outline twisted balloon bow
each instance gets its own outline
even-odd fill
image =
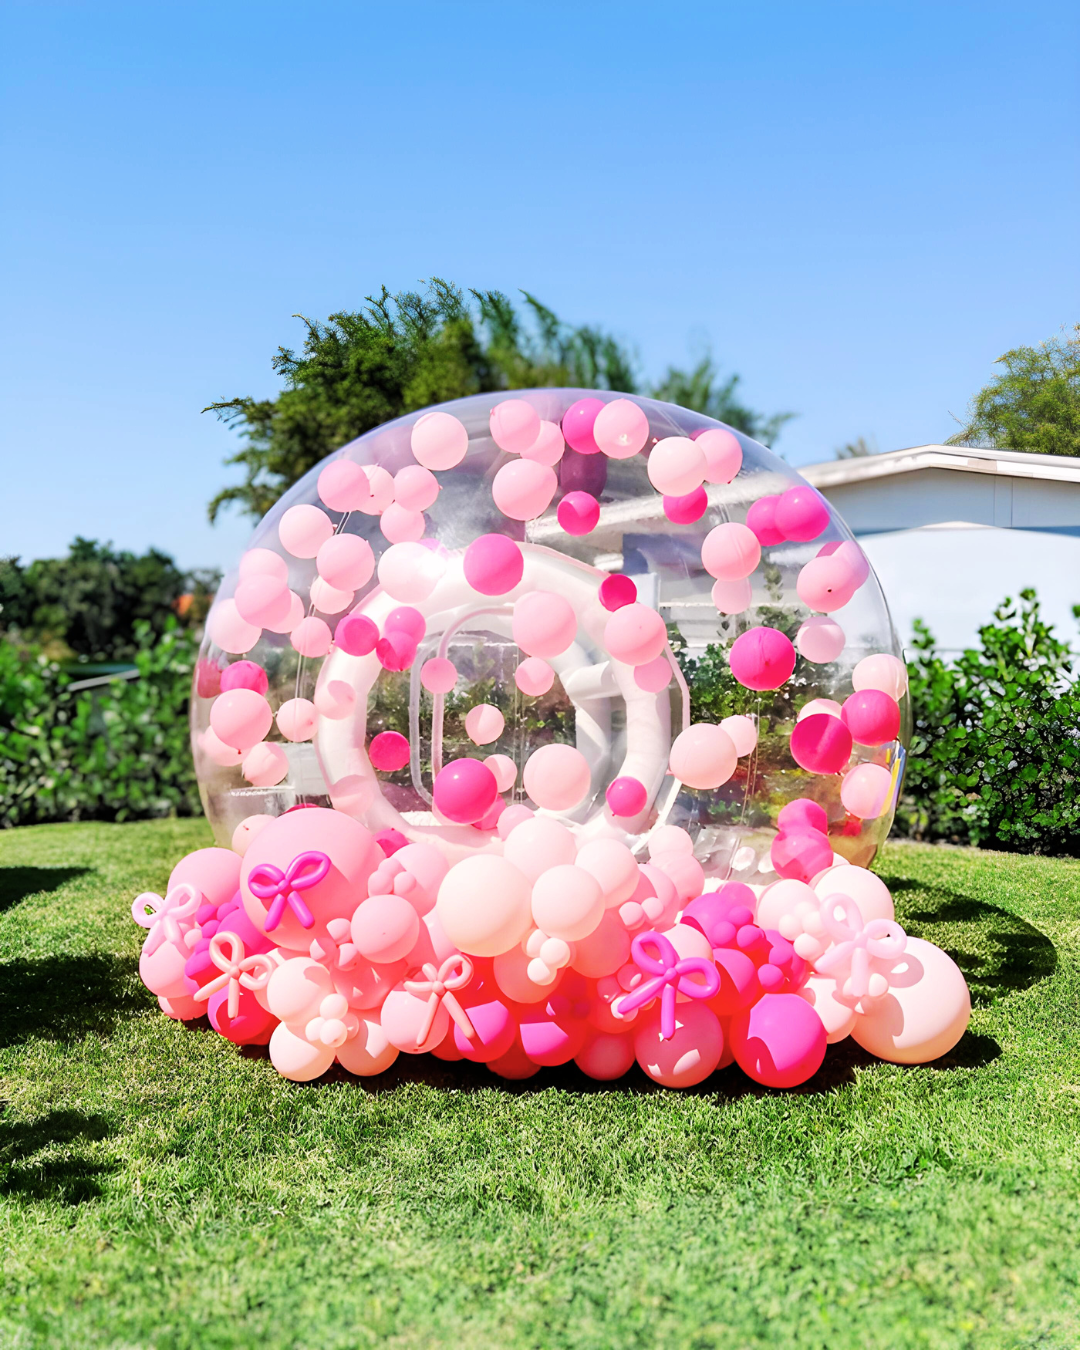
[[[714,962],[703,957],[680,957],[676,949],[667,937],[657,931],[648,931],[635,937],[631,946],[632,961],[646,974],[653,975],[619,1000],[616,1012],[623,1016],[645,1005],[659,995],[661,999],[660,1031],[662,1040],[670,1040],[675,1035],[675,1011],[678,993],[694,999],[709,999],[719,991],[720,979]],[[647,946],[655,947],[660,956],[653,956],[646,950]],[[694,979],[694,975],[704,975],[704,982]]]
[[[874,919],[864,924],[861,913],[853,900],[844,895],[833,895],[823,900],[820,911],[825,929],[835,944],[816,960],[815,965],[819,972],[839,978],[845,969],[848,973],[841,990],[846,997],[858,999],[884,992],[882,988],[872,987],[885,980],[885,976],[871,970],[871,959],[894,960],[904,953],[907,941],[907,934],[894,920]]]
[[[466,987],[473,978],[474,968],[467,956],[455,953],[446,959],[438,969],[431,963],[424,963],[421,969],[425,978],[421,980],[414,978],[405,981],[404,990],[415,995],[429,995],[426,1013],[415,1043],[418,1048],[424,1044],[431,1032],[440,1003],[444,1005],[448,1012],[467,1039],[474,1040],[476,1033],[466,1013],[455,996],[455,991]]]
[[[198,990],[194,996],[196,1001],[206,1001],[221,988],[228,987],[227,1011],[230,1019],[236,1019],[239,1011],[239,995],[241,986],[250,990],[265,988],[276,965],[267,954],[258,953],[246,957],[243,941],[237,934],[225,931],[214,934],[210,940],[209,953],[214,964],[223,972]],[[230,946],[227,956],[224,950],[226,943]]]
[[[131,910],[133,920],[141,927],[149,930],[144,949],[149,957],[167,940],[180,946],[185,931],[189,928],[202,902],[202,895],[191,883],[180,883],[168,891],[164,899],[155,893],[148,892],[138,895],[132,903]]]
[[[311,928],[315,921],[301,893],[322,881],[330,871],[331,861],[326,852],[311,850],[299,854],[291,861],[285,871],[270,863],[257,864],[248,875],[247,886],[256,897],[265,902],[270,902],[263,931],[269,932],[278,926],[288,905],[303,928]]]

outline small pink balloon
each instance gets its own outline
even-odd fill
[[[800,830],[812,830],[828,835],[828,818],[824,809],[816,802],[808,798],[798,798],[791,801],[780,810],[777,817],[777,826],[783,832],[796,832]],[[768,926],[775,927],[775,923]]]
[[[252,661],[244,660],[232,663],[220,672],[220,692],[243,688],[252,690],[264,696],[268,691],[268,678],[264,668]]]
[[[289,613],[291,605],[291,593],[286,584],[276,577],[265,575],[257,575],[247,580],[240,580],[234,598],[238,612],[245,621],[260,627],[281,622]]]
[[[412,1054],[428,1053],[436,1048],[447,1035],[450,1025],[450,1018],[444,1002],[439,1002],[427,1036],[421,1038],[428,1020],[428,1001],[425,996],[414,995],[400,986],[388,992],[380,1014],[380,1023],[390,1043],[403,1053]]]
[[[621,818],[630,818],[638,815],[645,809],[648,799],[647,791],[644,784],[632,776],[622,776],[613,780],[606,790],[606,801],[612,815]]]
[[[263,626],[276,634],[290,634],[305,616],[305,606],[297,593],[289,591],[290,608],[287,616],[279,621],[268,621]]]
[[[257,576],[268,576],[279,579],[282,584],[288,584],[288,564],[280,555],[272,550],[263,548],[254,548],[246,551],[241,557],[238,570],[240,580],[247,580]]]
[[[825,1029],[818,1015],[810,1005],[795,993],[765,994],[759,1002],[735,1015],[731,1021],[730,1034],[736,1060],[741,1068],[755,1081],[774,1088],[790,1088],[803,1083],[817,1072],[824,1058],[827,1041]]]
[[[223,693],[213,701],[210,711],[210,726],[220,741],[234,749],[246,752],[265,737],[274,722],[270,705],[264,696],[250,689],[240,688]]]
[[[384,632],[388,634],[397,631],[402,632],[412,639],[413,643],[419,643],[426,634],[426,621],[423,615],[414,607],[405,605],[396,608],[388,614],[383,624]]]
[[[735,679],[746,688],[762,691],[780,688],[792,675],[796,659],[795,649],[790,640],[778,630],[765,626],[749,629],[736,639],[729,652],[729,663]]]
[[[306,504],[299,504],[285,510],[278,524],[278,533],[282,546],[293,556],[301,558],[312,558],[316,556],[321,546],[334,535],[334,525],[329,516],[320,508]]]
[[[394,485],[395,503],[408,510],[421,512],[433,505],[439,494],[440,489],[438,481],[430,471],[418,465],[407,465],[394,475]]]
[[[558,486],[557,476],[551,467],[531,460],[520,459],[503,465],[497,472],[492,482],[492,493],[495,504],[509,518],[521,521],[532,520],[542,515],[548,508]]]
[[[852,749],[852,738],[850,732],[840,719],[826,714],[814,714],[797,722],[791,734],[790,745],[792,756],[799,765],[810,772],[820,774],[832,774],[840,772],[847,765]]]
[[[516,803],[507,807],[498,820],[497,830],[500,838],[506,840],[517,826],[527,820],[535,818],[535,813],[522,803]]]
[[[667,688],[671,682],[672,672],[670,663],[666,655],[662,655],[649,662],[635,667],[634,674],[635,684],[645,692],[658,693]]]
[[[702,485],[707,465],[704,453],[695,442],[686,437],[675,436],[662,439],[654,445],[649,455],[647,472],[650,481],[655,489],[663,495],[684,496],[693,492]]]
[[[574,640],[577,629],[576,615],[570,603],[565,597],[551,591],[532,591],[515,601],[512,622],[512,633],[515,642],[530,656],[548,658],[559,655],[567,650]]]
[[[845,634],[840,625],[834,620],[825,616],[812,616],[800,626],[795,640],[799,653],[806,659],[816,664],[828,663],[836,660],[842,652],[845,644]]]
[[[592,429],[593,441],[603,453],[614,460],[631,458],[643,449],[649,437],[649,423],[645,412],[629,399],[624,398],[614,400],[602,406],[596,414]]]
[[[522,693],[532,697],[538,697],[549,691],[554,683],[555,672],[547,662],[537,657],[528,657],[518,665],[515,671],[515,682]]]
[[[465,456],[468,446],[468,432],[462,423],[451,414],[435,411],[421,416],[413,426],[411,434],[411,447],[414,457],[420,465],[430,470],[443,470],[455,467]]]
[[[215,733],[212,728],[207,728],[198,739],[199,745],[203,752],[215,765],[225,768],[235,767],[241,763],[243,756],[243,752],[224,743]]]
[[[502,754],[493,754],[485,758],[483,762],[492,772],[496,780],[497,790],[501,793],[510,789],[516,781],[517,775],[517,766],[511,758]]]
[[[702,790],[713,790],[729,780],[736,768],[737,758],[735,747],[730,737],[720,726],[706,723],[693,723],[674,740],[670,754],[669,767],[673,776],[689,787]]]
[[[309,593],[310,600],[315,609],[324,614],[339,614],[353,602],[354,594],[352,590],[343,590],[330,586],[323,578],[316,576],[312,581]]]
[[[392,545],[385,550],[378,563],[378,578],[385,591],[395,600],[411,603],[422,602],[430,597],[445,570],[445,560],[440,554],[418,542],[404,542]]]
[[[574,747],[562,744],[553,744],[538,748],[529,758],[524,768],[523,783],[527,796],[541,808],[557,811],[567,811],[578,805],[589,793],[591,782],[589,766],[583,754]]]
[[[385,538],[391,543],[418,541],[423,538],[426,526],[425,518],[421,511],[409,509],[395,502],[390,504],[383,512],[380,519],[380,529]]]
[[[633,1065],[635,1058],[633,1038],[629,1035],[594,1032],[573,1060],[580,1070],[593,1079],[599,1081],[614,1081],[628,1072]]]
[[[841,787],[841,801],[850,814],[864,820],[877,819],[886,811],[892,792],[892,777],[888,770],[882,766],[874,764],[861,764],[852,769],[845,775]]]
[[[420,672],[421,685],[432,694],[447,694],[455,687],[458,676],[456,668],[451,661],[445,658],[431,658],[422,665]]]
[[[269,787],[278,784],[286,777],[289,767],[288,759],[282,745],[263,742],[258,743],[249,750],[243,759],[242,770],[245,778],[256,787]]]
[[[535,442],[540,432],[540,418],[535,409],[523,399],[506,399],[492,407],[489,417],[491,435],[497,446],[508,453],[520,454]]]
[[[374,571],[374,557],[370,544],[364,539],[354,534],[337,534],[323,543],[317,551],[316,563],[319,574],[328,584],[336,589],[355,591],[368,582]]]
[[[705,455],[706,461],[706,481],[716,484],[726,484],[733,480],[741,467],[743,458],[741,444],[733,433],[721,428],[710,428],[694,436],[695,442]]]
[[[597,418],[604,408],[604,402],[597,398],[585,398],[575,401],[564,413],[561,424],[562,434],[567,444],[579,454],[589,455],[599,453],[599,447],[594,436],[594,428]]]
[[[329,509],[341,512],[348,512],[361,509],[371,496],[369,481],[363,467],[343,457],[328,464],[320,473],[318,479],[319,496]]]
[[[708,506],[708,497],[704,487],[700,487],[683,496],[663,496],[663,506],[666,517],[674,524],[691,524],[699,520],[704,514]]]
[[[773,867],[779,876],[807,883],[815,876],[832,864],[833,851],[828,837],[821,831],[804,826],[791,832],[783,831],[772,843],[770,856]]]
[[[846,605],[852,598],[859,585],[856,570],[836,554],[815,557],[803,566],[798,575],[796,586],[798,596],[809,609],[825,613],[830,613]]]
[[[332,644],[333,635],[326,621],[316,616],[308,616],[300,621],[292,631],[290,637],[291,644],[298,653],[307,658],[316,658],[324,656],[328,653]]]
[[[729,735],[736,750],[737,757],[742,758],[749,754],[755,749],[758,739],[758,732],[756,724],[751,717],[744,715],[735,715],[722,719],[720,727]]]
[[[604,644],[611,657],[638,667],[653,661],[664,652],[667,642],[667,629],[662,617],[657,611],[638,602],[618,609],[607,622],[604,632]]]
[[[465,718],[465,727],[467,735],[476,745],[484,745],[493,743],[501,736],[505,727],[505,718],[496,706],[488,704],[479,704],[470,709]]]
[[[471,824],[479,821],[490,811],[498,794],[495,776],[481,761],[467,757],[451,760],[436,776],[433,785],[433,798],[436,809],[447,819],[459,824]]]
[[[379,964],[388,964],[406,957],[414,946],[420,933],[420,917],[408,900],[393,894],[373,896],[361,902],[351,918],[351,933],[352,941],[364,959]]]
[[[900,728],[900,710],[896,700],[879,690],[864,690],[855,692],[842,705],[841,716],[856,743],[867,746],[879,746],[898,739]]]
[[[565,444],[562,433],[558,425],[549,421],[541,420],[539,433],[535,442],[520,453],[523,458],[553,467],[561,459],[565,449]]]
[[[701,550],[702,563],[706,571],[718,580],[735,581],[749,577],[759,564],[761,555],[761,546],[755,534],[747,526],[734,522],[725,522],[713,528],[706,537]]]
[[[488,534],[479,537],[466,548],[463,559],[463,569],[466,581],[475,590],[487,596],[503,595],[514,589],[522,580],[524,561],[520,546],[514,541],[501,534]]]
[[[278,728],[286,739],[293,742],[302,742],[312,738],[316,725],[316,713],[314,703],[301,697],[285,701],[279,708],[276,717]]]
[[[373,767],[379,771],[395,772],[401,769],[410,761],[410,747],[408,739],[399,732],[385,731],[375,735],[368,748],[368,756]]]
[[[852,675],[853,688],[857,691],[877,689],[898,701],[902,698],[908,687],[907,669],[903,661],[890,654],[880,653],[866,657],[859,661],[854,668]]]
[[[753,592],[751,580],[747,577],[732,581],[716,580],[712,588],[711,595],[713,602],[720,613],[731,615],[745,612],[751,605]]]
[[[567,494],[560,502],[557,509],[557,519],[560,526],[565,532],[573,536],[582,536],[591,532],[599,521],[600,505],[594,496],[585,492],[576,491]]]
[[[637,586],[631,577],[616,573],[606,577],[599,587],[599,599],[604,608],[612,612],[637,602]]]
[[[776,526],[785,535],[786,539],[799,542],[807,542],[819,537],[829,525],[830,518],[828,506],[818,492],[810,486],[798,485],[785,491],[778,499],[774,515]]]
[[[756,500],[750,507],[747,514],[746,526],[755,534],[762,547],[772,546],[784,542],[784,535],[777,525],[775,517],[776,506],[779,501],[779,495],[766,495]]]
[[[358,614],[352,614],[346,616],[338,622],[334,636],[336,645],[347,654],[354,656],[364,656],[374,651],[379,635],[378,628],[369,617]]]
[[[533,885],[531,901],[534,922],[548,936],[574,942],[589,935],[599,924],[604,914],[604,896],[599,884],[589,872],[572,864],[558,864],[543,871]]]
[[[379,515],[390,505],[394,497],[394,484],[392,476],[387,469],[380,465],[368,465],[363,468],[368,481],[369,496],[359,504],[359,509],[364,513],[370,515]]]
[[[637,1062],[649,1077],[667,1087],[684,1088],[696,1085],[710,1076],[719,1065],[724,1049],[724,1035],[718,1016],[703,1002],[689,1000],[676,1005],[675,1034],[668,1040],[662,1039],[659,1012],[655,1009],[636,1017],[632,1036]]]
[[[504,856],[516,866],[532,885],[550,866],[574,864],[576,849],[574,837],[565,826],[549,818],[532,816],[517,825],[506,840]]]

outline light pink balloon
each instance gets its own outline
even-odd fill
[[[286,753],[281,745],[264,741],[258,743],[248,751],[243,760],[242,769],[245,778],[255,786],[262,787],[276,786],[288,775],[289,763]]]
[[[660,1036],[660,1013],[654,1009],[636,1019],[632,1037],[638,1064],[652,1078],[666,1087],[681,1088],[693,1086],[709,1077],[719,1064],[724,1047],[724,1035],[718,1018],[704,1002],[688,1001],[677,1005],[675,1035],[667,1041]]]
[[[723,719],[719,725],[729,735],[735,748],[737,757],[742,758],[751,753],[757,745],[758,735],[757,726],[751,717],[743,715],[734,715]]]
[[[241,764],[244,752],[223,742],[210,727],[205,730],[199,739],[199,743],[203,752],[214,764],[224,768],[231,768]]]
[[[374,557],[370,544],[363,538],[350,534],[338,534],[322,544],[317,553],[316,564],[320,576],[331,586],[337,589],[355,591],[367,583],[374,571]]]
[[[534,443],[540,433],[540,418],[535,409],[525,400],[512,398],[503,400],[492,408],[488,418],[492,437],[498,447],[509,453],[520,454]]]
[[[534,443],[521,452],[522,458],[531,460],[544,465],[553,466],[560,461],[566,448],[561,428],[555,423],[542,419],[538,436]]]
[[[450,1018],[444,1002],[439,1002],[427,1036],[421,1039],[427,1020],[427,997],[410,993],[399,985],[388,993],[381,1009],[380,1022],[389,1042],[405,1054],[428,1053],[437,1047],[446,1036],[450,1025]]]
[[[624,459],[632,457],[643,449],[649,437],[649,425],[647,416],[641,408],[629,399],[621,398],[608,403],[598,412],[593,427],[593,438],[603,453],[613,459]]]
[[[749,577],[759,564],[761,555],[761,546],[755,534],[744,525],[736,522],[725,522],[711,529],[702,546],[701,557],[706,571],[716,579],[731,582]]]
[[[647,692],[658,693],[667,688],[671,682],[672,672],[670,663],[666,655],[661,655],[653,660],[635,668],[634,677],[637,686]]]
[[[594,1032],[589,1038],[581,1050],[574,1058],[574,1062],[581,1071],[596,1081],[614,1081],[628,1072],[633,1065],[635,1057],[633,1037],[607,1032]]]
[[[376,1076],[390,1067],[400,1054],[397,1048],[391,1044],[382,1027],[378,1013],[368,1013],[359,1017],[360,1026],[357,1035],[350,1038],[336,1050],[337,1060],[346,1071],[360,1077]]]
[[[523,783],[526,793],[541,808],[557,811],[567,811],[578,805],[587,795],[590,789],[591,779],[588,763],[582,753],[572,746],[561,744],[552,744],[536,750],[529,758],[524,768]]]
[[[463,953],[479,956],[495,956],[518,944],[531,927],[531,888],[526,876],[505,857],[482,854],[470,857],[452,866],[440,886],[435,912],[447,936]]]
[[[661,856],[669,854],[683,854],[690,857],[694,850],[693,839],[685,829],[676,826],[666,825],[654,829],[649,836],[649,846],[650,856]]]
[[[231,847],[234,852],[243,857],[252,841],[262,829],[269,825],[274,818],[267,814],[256,814],[245,818],[236,826],[231,837]]]
[[[386,507],[380,518],[380,529],[386,539],[391,543],[397,543],[420,540],[424,535],[426,524],[422,511],[411,510],[395,502]]]
[[[895,910],[891,895],[885,883],[875,874],[867,869],[848,864],[843,864],[831,868],[813,882],[813,890],[822,900],[834,895],[844,896],[852,900],[860,912],[864,923],[868,923],[875,919],[895,920]]]
[[[305,607],[298,594],[290,590],[290,608],[286,617],[280,621],[268,622],[263,626],[270,631],[281,634],[287,634],[292,632],[305,616]]]
[[[228,691],[218,696],[210,707],[210,725],[215,734],[224,744],[245,753],[266,736],[273,723],[273,714],[269,703],[265,697],[253,690],[242,688]]]
[[[341,613],[352,604],[355,595],[351,589],[343,590],[332,586],[317,575],[312,581],[309,594],[312,603],[319,612],[333,615]]]
[[[363,959],[379,964],[388,964],[406,957],[415,944],[420,933],[420,917],[408,900],[397,895],[388,894],[369,897],[358,906],[351,919],[351,938]]]
[[[704,480],[707,464],[704,453],[695,442],[685,437],[669,437],[661,440],[652,448],[648,461],[648,476],[654,488],[664,495],[685,496],[701,486]]]
[[[531,884],[549,867],[574,863],[576,849],[574,837],[566,827],[550,818],[531,816],[515,827],[506,839],[504,856],[523,873]]]
[[[412,428],[411,437],[411,449],[418,463],[429,470],[443,470],[455,467],[465,456],[468,446],[468,434],[466,428],[456,417],[444,412],[430,412],[419,418]]]
[[[608,908],[618,906],[633,895],[639,883],[639,868],[636,860],[626,845],[615,839],[597,839],[583,845],[576,858],[576,865],[589,872],[597,881],[604,895],[605,904]]]
[[[425,689],[434,694],[451,692],[457,682],[458,674],[456,668],[449,659],[435,657],[424,662],[420,671],[420,680]]]
[[[503,754],[495,754],[486,757],[483,762],[494,774],[499,792],[505,792],[513,786],[517,778],[517,766],[511,758]]]
[[[715,484],[726,484],[734,479],[742,465],[742,449],[737,437],[729,431],[719,428],[706,429],[695,438],[695,443],[706,457],[706,481]]]
[[[568,942],[575,942],[591,934],[603,918],[605,908],[603,893],[597,880],[586,870],[571,864],[561,864],[549,867],[537,878],[532,890],[532,913],[534,921],[544,933]]]
[[[493,744],[501,736],[505,727],[505,720],[501,711],[492,704],[479,704],[470,709],[465,717],[465,727],[467,735],[477,745]]]
[[[319,715],[332,720],[340,720],[350,715],[355,707],[356,695],[351,686],[342,680],[330,680],[319,685],[314,696],[314,705]]]
[[[537,657],[529,657],[519,664],[515,672],[515,681],[519,689],[528,696],[541,696],[552,687],[556,673],[547,662]]]
[[[641,666],[653,661],[664,652],[667,641],[666,625],[658,612],[638,602],[617,609],[605,625],[604,645],[613,658],[635,666]]]
[[[752,600],[752,584],[748,577],[733,581],[715,580],[711,593],[712,600],[719,612],[728,615],[743,613],[749,608]]]
[[[845,774],[841,787],[841,800],[844,806],[852,815],[865,820],[876,819],[884,813],[891,795],[892,779],[890,772],[882,766],[868,763],[856,766]]]
[[[894,655],[881,653],[865,657],[855,665],[852,675],[852,683],[855,691],[876,690],[887,694],[899,703],[908,687],[908,677],[905,663]]]
[[[529,656],[550,658],[564,653],[574,640],[577,628],[577,619],[573,607],[564,596],[548,591],[534,591],[520,597],[514,604],[512,631],[514,640]]]
[[[418,465],[408,465],[398,471],[394,478],[395,502],[407,510],[424,511],[434,504],[439,494],[440,488],[438,481],[430,471]]]
[[[277,553],[267,548],[254,548],[246,551],[241,557],[238,570],[240,581],[247,580],[257,576],[266,576],[277,578],[283,585],[287,585],[288,577],[288,563]]]
[[[504,464],[497,472],[492,482],[492,494],[496,505],[506,516],[519,521],[532,520],[542,515],[550,504],[558,485],[558,478],[551,466],[527,459],[521,459]]]
[[[702,894],[705,886],[705,876],[702,864],[691,855],[681,853],[671,854],[656,853],[650,850],[650,863],[658,867],[673,883],[677,891],[680,902],[684,904]]]
[[[272,1063],[280,1075],[290,1081],[307,1082],[321,1076],[333,1063],[336,1051],[334,1047],[326,1046],[320,1042],[312,1043],[292,1030],[283,1021],[275,1027],[269,1043],[269,1054]]]
[[[293,742],[301,742],[311,739],[316,725],[316,714],[315,705],[309,700],[302,698],[292,698],[279,707],[276,717],[278,728],[286,739]]]
[[[816,1011],[825,1029],[827,1044],[835,1044],[847,1038],[853,1029],[857,1014],[854,1006],[849,1002],[840,1002],[836,978],[811,975],[806,984],[794,991]]]
[[[301,558],[314,558],[323,544],[334,535],[334,525],[327,513],[314,505],[299,504],[285,510],[278,524],[278,533],[282,546],[293,556]]]
[[[394,599],[411,603],[424,601],[430,596],[444,573],[445,563],[442,557],[434,551],[415,541],[391,545],[382,555],[378,564],[378,578],[385,591]]]
[[[370,515],[379,515],[390,505],[394,498],[394,479],[387,469],[379,465],[369,465],[363,467],[369,487],[369,496],[359,504],[359,509],[364,513]]]
[[[837,718],[841,717],[841,705],[834,700],[819,698],[809,701],[799,709],[796,718],[797,723],[808,717],[823,714]]]
[[[501,814],[497,823],[497,831],[501,839],[506,840],[516,827],[526,820],[535,818],[535,813],[522,803],[516,803],[507,807]]]
[[[291,593],[286,584],[276,577],[265,575],[258,575],[238,583],[234,599],[238,613],[245,622],[261,627],[271,623],[281,622],[289,613],[291,604]]]
[[[888,993],[872,1001],[868,1011],[856,1018],[851,1036],[857,1043],[880,1058],[897,1063],[927,1063],[945,1054],[954,1047],[966,1030],[970,1017],[970,995],[962,973],[946,952],[924,940],[908,936],[905,950],[890,972]]]
[[[571,965],[574,970],[588,978],[597,979],[614,974],[629,960],[631,939],[615,908],[608,908],[592,931],[574,943],[574,953]]]
[[[830,613],[844,606],[850,601],[858,587],[857,575],[848,563],[833,555],[815,557],[803,566],[797,578],[796,589],[799,597],[808,608],[823,613]]]
[[[671,773],[686,786],[697,789],[711,790],[727,782],[735,771],[737,759],[735,747],[729,735],[720,726],[706,723],[695,723],[686,728],[676,739],[672,746],[669,764]]]
[[[245,621],[239,614],[234,600],[230,598],[215,603],[208,617],[207,630],[211,639],[222,651],[232,654],[242,654],[251,650],[261,638],[261,628]]]
[[[813,663],[820,664],[828,663],[836,660],[842,652],[845,644],[845,634],[838,622],[826,616],[812,616],[801,625],[796,636],[795,644],[802,656]]]
[[[312,659],[324,656],[328,653],[332,644],[332,633],[327,623],[322,619],[315,616],[308,616],[300,621],[292,631],[290,637],[291,644],[298,653]]]
[[[562,972],[558,972],[554,981],[544,984],[538,984],[531,979],[528,972],[532,959],[517,945],[494,957],[493,970],[495,982],[501,992],[514,1002],[522,1004],[538,1003],[548,999],[561,980]]]
[[[318,479],[318,493],[326,506],[335,511],[348,512],[361,509],[370,499],[370,488],[367,476],[361,466],[343,457],[328,464],[320,473]]]

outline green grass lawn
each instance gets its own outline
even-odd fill
[[[0,1345],[80,1347],[619,1347],[1074,1347],[1080,1344],[1080,1146],[1080,863],[908,846],[889,848],[879,864],[907,928],[952,950],[971,981],[975,1011],[969,1033],[946,1061],[912,1070],[876,1063],[849,1042],[831,1049],[819,1077],[794,1094],[760,1091],[734,1067],[685,1095],[656,1088],[637,1072],[610,1090],[563,1069],[508,1088],[482,1069],[404,1058],[383,1079],[360,1082],[342,1074],[300,1087],[281,1080],[261,1053],[243,1053],[208,1030],[169,1022],[137,980],[139,937],[128,910],[137,890],[161,890],[174,860],[210,839],[203,822],[35,827],[0,835]]]

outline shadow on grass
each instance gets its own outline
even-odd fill
[[[139,981],[137,960],[102,954],[53,956],[38,960],[14,960],[0,965],[0,1046],[15,1044],[34,1036],[57,1041],[72,1041],[90,1033],[108,1033],[120,1019],[146,1008],[149,996]]]
[[[80,1141],[98,1141],[108,1136],[112,1130],[104,1117],[59,1109],[29,1123],[14,1123],[0,1119],[0,1194],[32,1201],[46,1201],[75,1206],[100,1197],[101,1191],[100,1178],[114,1171],[116,1165],[90,1160],[79,1148]],[[47,1155],[34,1161],[36,1154]]]
[[[94,869],[81,866],[53,867],[9,866],[0,868],[0,912],[6,911],[30,896],[43,893],[47,894],[55,892],[69,881],[87,874]]]

